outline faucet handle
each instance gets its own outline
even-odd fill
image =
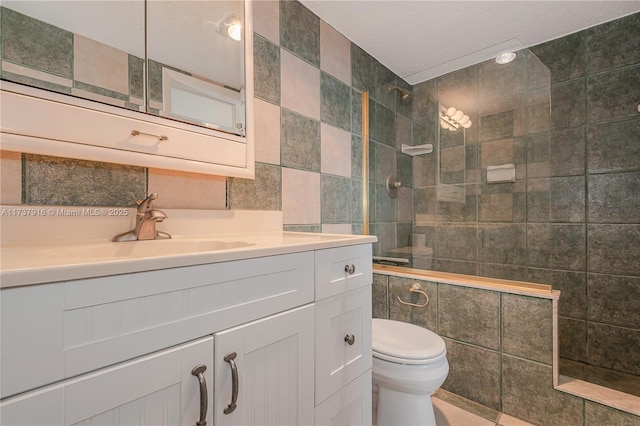
[[[153,209],[153,201],[158,198],[158,194],[156,193],[151,193],[146,199],[142,200],[136,200],[136,204],[138,205],[138,209],[137,207],[139,213],[145,213],[149,210]]]

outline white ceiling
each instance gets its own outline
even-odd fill
[[[640,1],[621,1],[601,0],[597,1],[565,0],[544,1],[536,0],[525,1],[481,0],[471,1],[443,0],[302,0],[300,1],[321,18],[409,83],[414,84],[491,58],[507,50],[516,50],[554,39],[624,16],[640,11]]]

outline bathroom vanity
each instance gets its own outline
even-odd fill
[[[371,424],[371,244],[376,237],[270,232],[220,237],[176,238],[164,241],[113,243],[78,242],[68,245],[57,243],[58,250],[17,244],[3,247],[1,306],[1,365],[2,395],[0,423],[9,425],[44,424],[123,424],[132,420],[136,424],[222,425],[281,424]],[[48,261],[26,268],[25,264],[49,253]],[[29,250],[31,260],[22,256]]]

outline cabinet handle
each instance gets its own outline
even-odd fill
[[[230,364],[232,375],[232,392],[231,403],[223,410],[224,414],[230,414],[236,409],[237,405],[237,401],[239,389],[238,372],[237,366],[234,360],[238,354],[235,352],[231,352],[224,357],[224,361]]]
[[[348,343],[348,345],[353,345],[355,341],[355,336],[352,334],[347,334],[344,338],[344,342]]]
[[[351,264],[348,264],[347,266],[346,264],[344,270],[349,274],[354,274],[355,272],[355,265]]]
[[[131,133],[132,136],[136,136],[143,135],[150,136],[156,138],[160,141],[167,141],[169,138],[167,136],[163,135],[156,135],[138,131],[140,130],[132,130]]]
[[[200,394],[200,415],[199,419],[196,423],[196,426],[206,426],[207,423],[206,420],[208,405],[208,396],[206,382],[203,374],[207,367],[201,364],[196,366],[192,371],[192,375],[196,376],[199,382]]]

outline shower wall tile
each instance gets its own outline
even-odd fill
[[[412,191],[409,189],[404,189],[398,192],[396,200],[396,220],[399,222],[406,222],[411,223],[413,218],[412,209]]]
[[[388,283],[389,277],[386,275],[377,274],[373,273],[372,296],[372,318],[380,318],[387,319],[389,318],[388,305]]]
[[[552,304],[550,300],[508,294],[504,293],[502,297],[502,351],[509,354],[541,362],[547,364],[551,364],[553,359],[553,319]]]
[[[640,375],[640,365],[637,361],[637,355],[640,350],[640,331],[627,328],[612,326],[593,322],[589,322],[587,326],[587,362],[591,364],[619,371],[623,371],[629,374]]]
[[[320,25],[320,66],[322,70],[330,74],[349,86],[351,83],[351,42],[327,23],[321,20]]]
[[[437,285],[431,282],[393,276],[389,276],[389,318],[393,320],[401,321],[424,327],[436,333],[437,328],[437,306],[438,304]],[[398,297],[404,301],[412,303],[425,303],[424,296],[417,293],[412,293],[408,290],[414,282],[418,282],[429,298],[429,302],[427,306],[423,308],[414,307],[402,304],[398,301]]]
[[[570,270],[584,270],[585,266],[585,230],[583,225],[535,224],[531,223],[527,225],[527,265],[548,268]]]
[[[480,124],[480,140],[484,141],[524,135],[527,133],[527,124],[526,103],[524,93],[519,93],[495,99],[482,100],[478,111],[479,119],[474,122]],[[470,129],[474,128],[473,124]]]
[[[350,179],[336,176],[326,175],[321,175],[321,185],[320,189],[321,197],[321,219],[323,223],[347,223],[351,220],[350,201],[352,198],[351,183]]]
[[[480,261],[491,263],[525,265],[526,236],[526,224],[494,224],[496,225],[487,226],[480,228],[481,242]]]
[[[490,277],[509,280],[524,281],[526,278],[526,268],[522,266],[517,266],[501,264],[483,263],[478,263],[478,274],[482,276]]]
[[[561,129],[581,126],[585,124],[586,103],[585,96],[585,78],[578,79],[552,85],[551,90],[551,103],[553,107],[552,118],[552,129]]]
[[[266,39],[257,34],[254,34],[254,93],[255,97],[279,105],[281,98],[281,86],[280,49],[275,45]]]
[[[589,259],[588,270],[594,272],[640,276],[640,245],[637,244],[640,239],[640,225],[636,224],[623,224],[619,225],[587,225],[587,255]],[[617,256],[612,256],[613,252]]]
[[[308,118],[285,109],[281,110],[281,158],[283,166],[309,170],[319,172],[321,160],[321,145],[320,124],[319,122]]]
[[[413,171],[413,181],[412,186],[416,188],[436,185],[438,179],[437,174],[438,151],[434,149],[434,153],[422,156],[414,156],[412,161]]]
[[[412,243],[412,225],[410,221],[402,223],[399,220],[396,227],[396,238],[397,236],[396,245],[398,248],[411,247]],[[405,256],[404,254],[401,256]]]
[[[482,64],[473,65],[443,75],[436,78],[437,84],[437,94],[429,94],[432,99],[440,102],[441,106],[448,108],[453,107],[463,111],[468,115],[474,112],[477,104],[479,84],[491,85],[494,81],[487,81],[493,79],[484,72],[482,81],[479,83],[479,69],[486,71],[487,63],[480,63]],[[488,98],[493,96],[484,96]]]
[[[362,181],[358,180],[351,180],[352,190],[352,196],[350,200],[351,220],[352,225],[362,227],[363,221],[363,205],[362,201],[363,197],[363,188]],[[362,234],[362,228],[357,232],[354,231],[354,234]]]
[[[640,426],[640,419],[636,416],[626,412],[620,411],[616,409],[589,401],[585,401],[585,426],[615,425],[636,426]]]
[[[347,130],[351,130],[351,91],[350,87],[326,73],[321,73],[320,86],[321,101],[320,110],[320,116],[322,121],[342,128]]]
[[[350,133],[341,129],[322,123],[320,127],[321,135],[321,172],[329,174],[347,177],[351,178],[352,174],[351,168],[352,164],[352,138]]]
[[[282,172],[280,167],[266,164],[256,163],[256,179],[229,178],[228,183],[229,208],[234,209],[265,210],[282,210],[281,200],[283,199],[281,190],[282,184]]]
[[[617,173],[597,175],[589,175],[588,180],[588,187],[589,199],[588,206],[589,222],[594,223],[640,223],[640,197],[636,196],[640,193],[640,172],[630,172],[628,173]]]
[[[1,15],[2,59],[27,67],[53,74],[64,78],[73,79],[73,33],[70,32],[3,7]]]
[[[532,47],[532,51],[550,71],[551,82],[556,83],[564,81],[576,79],[584,76],[585,72],[585,44],[586,36],[585,32],[578,32]]]
[[[496,292],[452,285],[438,284],[438,304],[437,308],[439,313],[438,334],[468,343],[496,350],[500,349],[500,294]]]
[[[370,165],[373,165],[373,170],[369,171],[374,173],[370,176],[370,180],[380,183],[386,183],[388,176],[397,176],[396,151],[395,149],[383,144],[372,142],[370,142],[370,146],[373,150],[373,155],[370,156]]]
[[[298,1],[280,1],[280,45],[294,54],[317,67],[320,67],[320,20],[317,16]]]
[[[477,256],[478,238],[476,229],[472,227],[458,226],[448,226],[444,225],[437,228],[438,257],[456,260],[470,260],[475,261]]]
[[[390,256],[390,251],[396,248],[397,235],[396,232],[396,224],[387,222],[385,223],[376,223],[370,226],[370,235],[376,235],[378,238],[378,243],[375,243],[373,247],[373,255],[384,256]]]
[[[351,132],[362,136],[362,93],[352,88],[351,91]]]
[[[259,34],[273,43],[279,46],[280,42],[280,8],[279,1],[275,0],[261,0],[261,1],[253,3],[253,28],[255,33]]]
[[[389,90],[389,88],[395,86],[396,75],[386,67],[376,60],[376,82],[375,89],[372,94],[373,99],[393,111],[395,111],[396,100],[399,99],[399,92],[395,90]]]
[[[321,221],[321,183],[320,174],[311,172],[286,168],[282,168],[282,208],[284,224],[319,224]]]
[[[460,261],[444,259],[437,259],[435,262],[436,267],[435,269],[439,271],[446,272],[456,273],[468,275],[478,275],[477,265],[476,262],[472,262]]]
[[[585,169],[585,127],[575,127],[577,128],[552,132],[550,146],[553,147],[553,155],[550,156],[549,163],[549,172],[551,176],[561,176],[584,175]]]
[[[135,205],[135,199],[146,199],[146,169],[139,167],[122,165],[28,154],[23,154],[23,181],[25,197],[24,204],[39,205],[131,207]]]
[[[427,188],[418,188],[413,190],[413,206],[414,220],[420,223],[420,216],[426,216],[434,219],[437,212],[436,191],[436,187],[429,187]]]
[[[590,302],[588,306],[588,318],[592,321],[625,327],[640,329],[640,310],[638,309],[637,302],[640,298],[640,277],[634,277],[610,275],[592,274],[588,274],[588,291],[587,296]]]
[[[376,199],[375,208],[376,222],[396,222],[396,199],[390,197],[387,193],[386,184],[375,184]]]
[[[531,282],[551,285],[555,289],[561,292],[559,307],[559,315],[580,319],[586,319],[587,296],[587,280],[585,272],[577,272],[547,269],[527,268],[527,280]]]
[[[320,71],[313,66],[282,49],[281,54],[281,103],[282,107],[287,108],[298,113],[320,121],[320,106],[321,102],[320,79]]]
[[[464,189],[466,193],[464,202],[450,202],[442,200],[437,201],[437,209],[439,217],[447,222],[462,222],[471,223],[477,221],[477,206],[478,202],[477,189],[477,185],[465,185]]]
[[[396,92],[395,103],[395,109],[396,113],[403,115],[405,117],[410,118],[412,114],[412,105],[414,98],[412,94],[408,102],[402,100],[400,94]],[[411,86],[405,81],[399,77],[396,76],[395,85],[410,92],[412,91]]]
[[[585,184],[583,176],[577,176],[573,177],[555,177],[550,179],[550,213],[549,220],[552,222],[583,222],[585,217]]]
[[[367,91],[372,92],[375,90],[376,80],[376,60],[370,55],[362,49],[353,43],[351,43],[351,75],[352,81],[351,85],[356,89],[360,91]]]
[[[411,104],[412,108],[412,115],[411,117],[415,122],[417,118],[428,116],[437,119],[438,86],[437,79],[432,79],[417,84],[412,87],[412,100]]]
[[[548,86],[541,89],[528,91],[526,100],[527,110],[527,133],[532,134],[549,131],[551,127],[551,116],[550,93],[550,89]]]
[[[411,120],[402,114],[396,113],[396,129],[395,142],[396,149],[401,149],[402,145],[405,144],[410,146],[413,145],[412,124]]]
[[[506,193],[486,193],[486,188],[482,186],[482,194],[479,195],[479,222],[524,222],[524,215],[526,211],[526,193],[522,192],[518,193],[513,192],[514,184],[497,184],[491,189],[494,191],[502,190]],[[499,189],[498,185],[503,187]]]
[[[534,54],[530,48],[525,50],[524,52],[526,56],[527,80],[526,89],[531,90],[537,88],[549,88],[551,84],[551,72],[547,66]]]
[[[588,173],[597,173],[634,170],[640,170],[640,120],[636,119],[588,126],[587,131],[588,169]]]
[[[379,142],[392,147],[395,147],[395,113],[390,109],[370,99],[369,107],[370,121],[370,138],[375,141]]]
[[[400,153],[396,153],[396,175],[399,181],[402,183],[402,187],[399,192],[408,191],[413,185],[413,162],[412,157],[405,154]]]
[[[278,106],[255,98],[254,103],[254,124],[255,128],[254,135],[255,159],[259,162],[279,165],[281,153],[280,151],[281,133],[281,112]]]
[[[461,343],[445,338],[447,352],[450,368],[449,373],[442,387],[444,389],[493,409],[500,410],[500,353]]]
[[[485,141],[513,137],[514,135],[514,110],[506,111],[482,115],[480,122],[480,140]]]
[[[636,13],[635,14],[593,27],[585,31],[587,39],[588,53],[587,70],[591,74],[640,63],[640,52],[638,48],[640,41],[640,14]]]
[[[502,411],[506,414],[540,425],[550,425],[577,426],[583,425],[583,400],[574,396],[552,389],[552,370],[551,366],[506,355],[502,355],[502,386],[503,404]]]
[[[584,320],[578,320],[567,317],[559,317],[558,323],[559,343],[559,358],[582,362],[586,362],[587,358],[586,354],[587,342],[587,322]]]
[[[637,108],[640,97],[640,65],[633,67],[609,72],[589,77],[588,82],[588,115],[589,123],[596,123],[606,121],[618,120],[624,118],[636,118],[638,113]]]

